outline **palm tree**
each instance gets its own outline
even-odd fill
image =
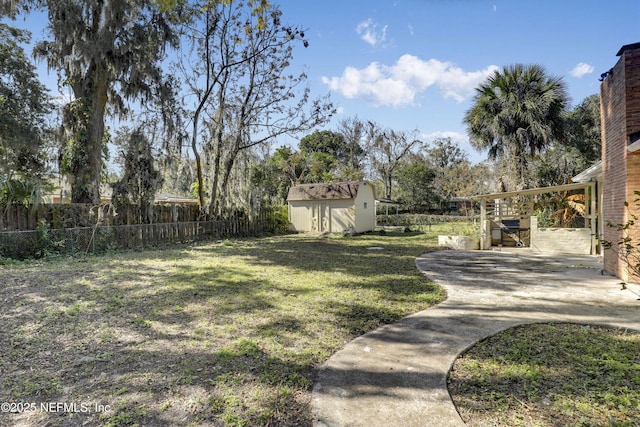
[[[543,66],[516,64],[495,72],[482,84],[477,88],[472,107],[465,113],[464,122],[467,126],[471,144],[478,151],[488,150],[490,160],[504,159],[509,166],[509,177],[520,188],[527,188],[526,170],[529,160],[539,152],[553,140],[561,139],[563,135],[563,114],[568,102],[568,97],[564,83],[560,77],[548,76]]]

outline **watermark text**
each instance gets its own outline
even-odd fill
[[[111,405],[97,403],[95,402],[53,402],[0,402],[0,413],[18,413],[33,412],[56,413],[101,413],[110,412],[112,409]]]

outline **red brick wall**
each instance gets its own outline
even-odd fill
[[[640,219],[640,206],[635,201],[639,197],[633,192],[640,191],[640,151],[635,151],[637,152],[627,154],[627,200],[629,204],[629,208],[630,214],[633,214]],[[640,243],[640,225],[636,220],[636,224],[629,229],[629,235],[635,244]],[[640,276],[635,276],[629,275],[627,276],[620,276],[625,280],[636,283],[640,283]]]
[[[640,48],[622,52],[621,57],[609,75],[601,85],[601,116],[602,126],[603,202],[602,210],[605,223],[624,224],[628,218],[628,212],[623,203],[628,200],[630,209],[640,213],[633,201],[636,197],[633,192],[640,189],[640,152],[628,153],[629,135],[640,130]],[[629,280],[625,266],[619,262],[615,254],[607,249],[604,253],[604,270],[625,280]],[[604,231],[604,241],[617,242],[620,237],[617,231],[605,224]],[[640,228],[636,226],[631,231],[632,238],[640,240]]]
[[[624,149],[625,144],[620,143],[624,140],[624,119],[626,115],[624,64],[622,57],[601,85],[601,118],[602,140],[602,163],[603,183],[602,188],[603,202],[602,211],[605,224],[603,235],[604,241],[616,242],[620,236],[611,228],[605,225],[609,222],[616,224],[623,223],[625,215],[623,207],[626,196],[626,192],[624,180],[626,175],[626,169]],[[619,275],[617,258],[610,250],[604,250],[604,270],[612,274]]]
[[[624,53],[626,72],[626,108],[627,136],[635,133],[640,132],[640,48]],[[630,209],[633,214],[640,217],[640,207],[634,202],[638,197],[634,192],[640,190],[640,150],[633,153],[627,153],[627,162],[626,166],[627,174],[627,186],[626,191]],[[640,224],[637,224],[629,230],[629,234],[635,243],[640,242]],[[628,281],[640,282],[640,277],[627,277]],[[627,145],[629,141],[627,138]]]

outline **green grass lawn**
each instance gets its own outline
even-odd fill
[[[635,427],[640,425],[640,332],[576,324],[551,323],[516,326],[479,342],[455,362],[449,377],[449,390],[462,418],[468,426],[554,426],[596,427],[622,426]]]
[[[25,425],[142,425],[289,426],[311,425],[310,392],[317,367],[352,338],[436,303],[444,298],[443,290],[415,270],[415,256],[435,248],[435,230],[430,233],[393,233],[345,237],[312,237],[297,235],[227,241],[153,251],[120,253],[90,258],[7,265],[0,272],[0,299],[2,306],[0,337],[0,402],[36,404],[39,410],[0,415],[4,420]],[[43,401],[77,405],[47,412],[40,409]]]
[[[228,241],[143,252],[126,252],[94,257],[5,264],[0,266],[0,403],[9,403],[0,414],[0,425],[43,426],[103,425],[108,426],[311,426],[311,388],[319,365],[354,337],[443,300],[444,291],[416,270],[415,256],[436,249],[437,233],[448,234],[446,224],[423,233],[398,232],[347,237],[314,237],[294,235]],[[640,425],[640,337],[639,333],[566,325],[524,325],[482,341],[458,360],[450,377],[450,390],[459,411],[469,425],[522,426],[631,426]]]

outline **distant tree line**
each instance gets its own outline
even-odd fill
[[[448,201],[455,195],[470,195],[489,191],[492,185],[487,178],[490,168],[487,164],[472,165],[467,154],[449,138],[441,138],[429,143],[420,140],[415,132],[393,131],[371,121],[365,122],[354,116],[341,120],[336,131],[329,130],[315,131],[301,139],[297,148],[285,146],[276,149],[274,153],[254,165],[252,172],[254,186],[264,189],[264,197],[275,203],[283,203],[291,186],[306,183],[368,179],[376,185],[378,197],[400,202],[409,211],[430,211],[446,210]]]
[[[0,203],[33,203],[39,194],[51,189],[54,170],[64,176],[69,184],[71,202],[98,204],[105,184],[113,186],[113,204],[152,204],[155,193],[162,191],[197,197],[203,217],[218,216],[229,210],[256,211],[261,205],[284,203],[289,186],[301,183],[366,179],[376,184],[378,196],[399,201],[411,210],[446,209],[450,197],[562,183],[600,158],[599,99],[595,94],[570,110],[563,79],[549,76],[540,65],[515,65],[496,72],[478,88],[472,106],[464,118],[472,146],[488,154],[488,160],[474,166],[457,144],[448,137],[424,142],[416,131],[396,129],[358,117],[342,118],[334,130],[322,130],[337,112],[327,96],[311,97],[306,74],[291,71],[294,49],[309,47],[303,28],[285,24],[278,5],[266,0],[227,1],[205,0],[170,1],[136,0],[67,2],[56,0],[0,0],[0,18],[13,18],[40,10],[48,14],[47,39],[36,42],[33,54],[59,75],[59,85],[71,95],[55,102],[35,74],[35,67],[22,47],[31,40],[29,33],[0,22]],[[277,144],[284,135],[298,135],[298,147]],[[116,175],[106,167],[110,161],[121,169]],[[128,125],[113,129],[116,118]]]

